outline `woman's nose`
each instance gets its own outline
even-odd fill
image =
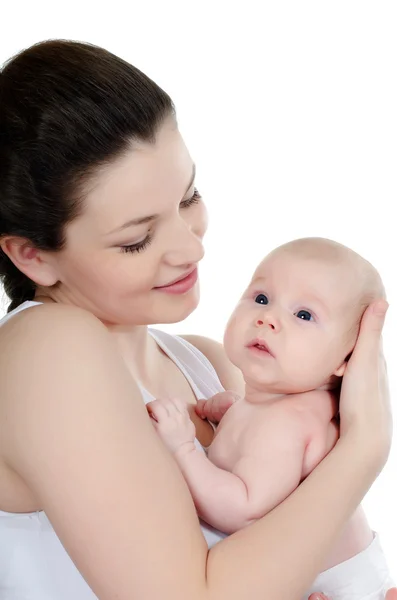
[[[201,261],[204,255],[204,248],[201,236],[196,234],[191,228],[184,224],[169,240],[169,248],[165,255],[166,262],[172,266],[179,266],[189,264],[189,265],[196,264]]]

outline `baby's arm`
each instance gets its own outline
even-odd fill
[[[301,477],[305,443],[302,433],[302,424],[298,414],[293,411],[278,411],[264,419],[259,437],[250,439],[250,447],[245,449],[232,472],[226,471],[215,466],[194,444],[194,435],[185,402],[179,401],[155,401],[148,407],[158,432],[174,456],[185,478],[195,503],[199,516],[216,528],[227,533],[232,533],[267,513],[289,495],[299,484]]]

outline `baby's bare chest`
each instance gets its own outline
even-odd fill
[[[288,440],[292,434],[289,430],[288,411],[300,411],[302,418],[302,431],[308,439],[319,435],[319,430],[322,426],[322,419],[318,420],[318,411],[313,411],[309,405],[293,406],[280,401],[269,406],[265,405],[253,405],[243,402],[234,405],[225,415],[217,431],[213,441],[208,451],[208,458],[219,467],[232,472],[234,466],[242,456],[256,455],[259,449],[263,447],[266,452],[271,450],[263,432],[269,431],[269,424],[271,424],[272,434],[279,438]]]

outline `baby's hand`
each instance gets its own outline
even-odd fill
[[[214,396],[206,400],[199,400],[195,406],[196,412],[202,419],[207,419],[214,423],[219,423],[222,418],[232,404],[241,399],[241,398],[237,393],[230,391],[225,391],[214,395]]]
[[[163,400],[157,399],[147,404],[147,409],[150,417],[157,432],[168,449],[174,454],[185,447],[188,450],[194,443],[196,432],[195,427],[189,416],[187,403],[181,399]]]

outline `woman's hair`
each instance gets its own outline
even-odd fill
[[[94,45],[64,40],[50,40],[33,46],[10,59],[0,71],[0,238],[6,235],[15,235],[29,240],[36,249],[47,251],[59,251],[65,246],[65,226],[81,213],[85,186],[99,166],[110,163],[127,151],[133,141],[154,142],[158,129],[166,118],[175,114],[173,104],[169,96],[141,71],[107,51]],[[36,285],[19,270],[0,248],[0,278],[11,301],[8,312],[27,300],[33,299]]]

